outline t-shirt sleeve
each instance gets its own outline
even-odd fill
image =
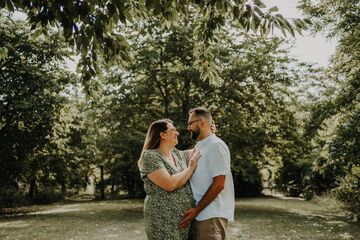
[[[208,153],[207,160],[209,172],[211,178],[221,175],[228,175],[230,172],[230,156],[226,146],[223,146],[219,143],[214,143],[211,147],[209,152]]]
[[[165,167],[161,158],[156,152],[152,151],[145,151],[142,157],[143,162],[142,165],[140,169],[141,177],[143,178],[147,176],[150,173],[154,171]]]

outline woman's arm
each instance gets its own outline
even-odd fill
[[[154,171],[147,175],[148,178],[155,184],[166,191],[170,192],[175,190],[183,186],[189,179],[194,171],[196,167],[197,162],[200,157],[200,153],[196,151],[195,151],[190,160],[189,163],[188,167],[183,171],[182,172],[171,175],[170,175],[166,169],[162,168]]]

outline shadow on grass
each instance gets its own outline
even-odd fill
[[[122,221],[137,220],[143,217],[143,204],[142,200],[99,201],[95,200],[89,201],[74,201],[70,201],[62,202],[55,205],[39,206],[35,206],[24,208],[20,211],[15,212],[15,214],[0,215],[0,220],[28,220],[40,218],[47,219],[53,219],[60,218],[64,219],[69,218],[83,219],[87,221]]]

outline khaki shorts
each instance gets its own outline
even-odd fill
[[[202,221],[200,221],[194,220],[191,225],[190,230],[189,236],[189,240],[225,240],[226,238],[226,234],[228,222],[228,220],[224,218],[212,218]]]

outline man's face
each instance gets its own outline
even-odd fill
[[[191,113],[189,117],[187,128],[188,131],[191,132],[191,137],[193,140],[197,140],[197,139],[200,134],[200,130],[199,123],[201,122],[201,118],[197,118],[194,113]]]

